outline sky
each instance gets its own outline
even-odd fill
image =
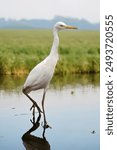
[[[56,16],[71,17],[81,19],[85,19],[89,21],[94,23],[99,22],[100,18],[100,1],[98,0],[0,0],[0,18],[4,18],[9,19],[9,18],[14,19],[52,19]]]

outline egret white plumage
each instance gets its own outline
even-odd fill
[[[33,91],[41,89],[44,89],[43,93],[42,104],[42,112],[45,112],[44,109],[44,102],[45,96],[47,89],[48,86],[53,76],[55,68],[56,65],[59,57],[58,52],[59,39],[58,34],[59,31],[65,29],[77,29],[76,27],[67,25],[65,23],[61,22],[57,22],[53,28],[53,36],[54,38],[52,47],[49,55],[41,62],[34,67],[29,74],[27,78],[23,87],[23,92],[32,102],[34,107],[36,106],[40,113],[41,111],[41,110],[37,104],[29,95],[30,92]],[[44,114],[44,123],[47,124],[45,116],[45,113]]]

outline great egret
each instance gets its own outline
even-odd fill
[[[46,95],[47,88],[53,76],[55,68],[56,65],[59,57],[58,54],[58,50],[59,40],[58,33],[60,30],[67,29],[77,29],[76,27],[67,25],[65,23],[61,22],[58,22],[54,25],[53,30],[53,34],[54,38],[52,47],[49,55],[41,62],[34,67],[29,74],[27,78],[23,87],[23,93],[31,100],[33,104],[32,108],[38,107],[37,108],[39,112],[42,112],[43,112],[44,116],[44,124],[47,125],[45,114],[44,105],[45,93]],[[30,92],[35,90],[39,90],[40,89],[44,89],[43,93],[42,102],[42,111],[41,110],[37,104],[29,95]]]

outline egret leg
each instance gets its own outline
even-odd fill
[[[48,124],[47,123],[45,113],[44,102],[45,98],[46,90],[44,90],[42,100],[42,108],[44,119],[44,125]]]
[[[40,114],[42,112],[40,108],[34,100],[26,93],[24,93],[31,101],[33,104],[31,108],[32,109],[33,107],[33,115],[35,112],[35,106]]]
[[[45,112],[44,103],[46,91],[46,89],[44,89],[42,101],[42,108],[44,119],[44,126],[42,127],[46,128],[51,127],[47,124]]]

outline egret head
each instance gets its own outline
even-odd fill
[[[57,22],[54,27],[54,29],[56,29],[58,31],[65,29],[77,29],[77,27],[71,26],[66,24],[62,22]]]

